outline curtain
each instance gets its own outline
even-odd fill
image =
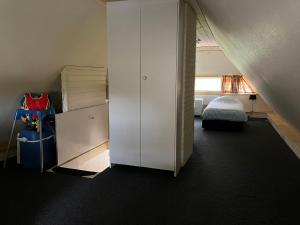
[[[223,75],[222,78],[222,92],[225,93],[253,93],[253,91],[249,85],[246,82],[242,75]]]

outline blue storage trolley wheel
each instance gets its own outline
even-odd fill
[[[18,140],[20,151],[20,163],[22,167],[32,169],[37,169],[41,168],[40,147],[40,135],[38,132],[30,130],[22,130],[18,135]],[[43,131],[43,136],[42,140],[43,148],[43,165],[45,169],[50,168],[56,164],[56,148],[54,138],[54,133],[47,131]]]

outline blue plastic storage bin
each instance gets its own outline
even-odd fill
[[[35,131],[27,130],[23,130],[19,133],[18,137],[20,148],[20,163],[22,167],[32,169],[37,169],[41,168],[40,161],[40,150],[39,133]],[[53,132],[45,131],[43,133],[44,162],[44,168],[46,169],[50,168],[56,164],[56,149]]]

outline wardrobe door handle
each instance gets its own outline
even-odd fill
[[[143,81],[144,80],[147,80],[149,78],[146,76],[142,76]]]

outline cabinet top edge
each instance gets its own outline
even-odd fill
[[[153,3],[173,2],[179,2],[183,0],[112,0],[110,1],[105,2],[109,5],[110,4],[126,3]]]

